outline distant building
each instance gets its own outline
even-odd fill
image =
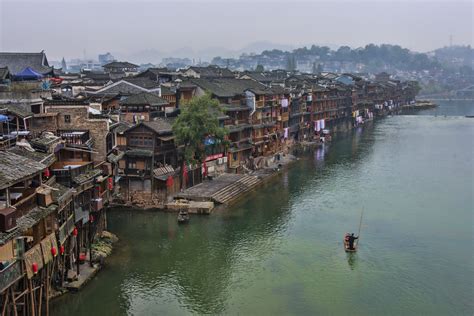
[[[114,61],[115,61],[115,57],[108,52],[105,54],[99,54],[98,56],[98,60],[101,65],[106,65],[104,64],[110,63]]]
[[[222,68],[215,66],[200,67],[192,66],[183,72],[183,75],[187,77],[196,78],[230,78],[228,79],[235,78],[235,77],[233,72],[226,68]]]
[[[104,70],[104,72],[112,74],[114,78],[117,78],[129,76],[138,74],[138,70],[139,66],[128,62],[123,62],[116,61],[109,63],[102,66]]]
[[[67,65],[65,60],[63,56],[61,63],[61,67],[63,72],[67,72]]]

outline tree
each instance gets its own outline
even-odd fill
[[[256,72],[264,72],[264,66],[260,64],[258,64],[255,69]]]
[[[219,126],[218,116],[221,112],[218,101],[214,99],[208,94],[203,96],[194,98],[187,104],[182,106],[181,113],[174,122],[172,127],[176,140],[177,145],[184,145],[184,161],[193,163],[202,162],[205,157],[205,141],[210,139],[215,143],[222,143],[227,132],[225,128]]]

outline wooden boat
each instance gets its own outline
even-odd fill
[[[182,211],[180,211],[177,218],[179,224],[181,224],[188,223],[190,219],[188,212]]]
[[[357,250],[357,242],[354,243],[354,249],[350,249],[349,246],[349,242],[344,239],[343,238],[344,250],[347,252],[356,252]]]

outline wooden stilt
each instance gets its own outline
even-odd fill
[[[32,279],[28,280],[28,287],[30,295],[30,303],[32,316],[35,316],[35,302],[33,290]]]
[[[11,293],[11,297],[13,306],[14,315],[16,316],[18,315],[16,303],[15,295],[12,285],[10,288]]]
[[[5,316],[6,314],[6,312],[8,304],[9,296],[8,294],[11,289],[5,291],[3,302],[4,302],[4,304],[2,310],[2,316]]]
[[[38,302],[38,315],[42,315],[42,298],[44,283],[44,278],[45,270],[47,269],[42,269],[41,274],[39,289]]]

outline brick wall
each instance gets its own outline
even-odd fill
[[[57,120],[57,128],[67,130],[89,130],[89,133],[94,142],[93,149],[96,153],[92,153],[92,161],[105,161],[107,153],[106,138],[109,131],[109,122],[105,119],[89,119],[87,106],[49,106],[44,110],[48,113],[59,113]],[[66,115],[69,115],[70,119],[70,123],[66,123]]]

